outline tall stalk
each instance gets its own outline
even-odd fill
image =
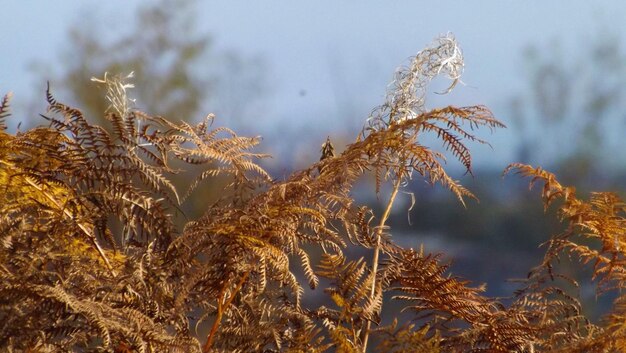
[[[370,292],[370,297],[373,298],[376,292],[377,275],[381,245],[382,232],[391,212],[392,207],[402,182],[402,172],[400,172],[394,186],[385,210],[382,216],[376,232],[376,244],[372,264],[372,284]],[[367,321],[366,327],[362,341],[363,343],[363,353],[366,353],[369,336],[369,332],[371,327],[371,321]]]
[[[217,301],[217,312],[216,317],[202,350],[203,353],[208,353],[211,349],[213,342],[213,340],[217,332],[221,322],[222,317],[224,313],[229,307],[236,296],[243,286],[243,285],[248,278],[250,271],[246,271],[238,283],[236,287],[230,296],[224,297],[228,286],[226,282],[220,291]]]

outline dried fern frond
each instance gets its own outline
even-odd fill
[[[364,348],[361,336],[361,332],[364,321],[373,320],[379,322],[377,314],[382,304],[382,289],[378,291],[374,297],[369,297],[369,288],[373,279],[373,273],[368,271],[367,265],[362,258],[356,261],[346,261],[345,257],[341,255],[324,254],[321,259],[316,271],[319,276],[330,280],[332,284],[323,291],[330,297],[334,308],[321,307],[310,313],[311,318],[321,323],[322,331],[327,338],[330,344],[336,351],[347,352],[360,352]]]
[[[7,127],[5,120],[6,118],[10,116],[10,102],[12,97],[12,93],[10,92],[5,95],[0,103],[0,131],[5,131]]]
[[[445,74],[456,84],[463,69],[462,54],[450,34],[416,55],[408,68],[399,70],[385,102],[373,113],[358,140],[337,154],[327,138],[320,161],[281,180],[274,180],[256,161],[266,155],[253,151],[261,139],[240,136],[228,128],[211,128],[215,116],[209,115],[198,124],[176,123],[137,110],[128,94],[130,76],[108,76],[94,81],[105,84],[110,105],[106,115],[112,131],[90,124],[79,110],[58,102],[48,87],[48,127],[39,127],[17,135],[0,134],[0,184],[4,189],[0,201],[0,317],[6,324],[0,327],[0,347],[21,350],[74,350],[95,349],[119,351],[285,352],[364,352],[370,332],[382,338],[380,347],[397,352],[433,348],[441,351],[520,350],[544,338],[537,334],[531,305],[520,304],[509,309],[481,295],[481,290],[449,275],[437,257],[402,249],[393,242],[387,222],[397,190],[417,173],[430,183],[441,183],[461,201],[474,195],[446,173],[444,153],[449,152],[471,174],[472,161],[467,142],[487,143],[475,136],[473,129],[503,127],[484,106],[425,110],[425,87],[436,75]],[[205,213],[179,230],[173,219],[181,204],[204,180],[224,176],[229,179],[218,202],[207,204]],[[353,200],[354,183],[369,172],[376,176],[375,193],[379,193],[384,182],[395,187],[385,210],[380,216]],[[404,302],[420,322],[412,325],[370,330],[372,322],[378,325],[386,293]],[[181,197],[172,180],[175,163],[205,167]],[[324,289],[334,303],[332,308],[307,306],[305,284],[313,291]],[[443,145],[442,151],[421,143],[425,133],[436,135]],[[374,252],[373,261],[350,259],[354,249]],[[554,317],[572,317],[564,304],[555,306]],[[6,116],[8,97],[0,107],[0,120]]]
[[[102,79],[91,77],[91,81],[105,85],[106,90],[106,94],[105,96],[109,103],[109,109],[116,113],[120,117],[125,118],[131,111],[135,100],[129,97],[127,90],[136,86],[128,81],[134,77],[134,71],[124,76],[120,74],[111,76],[110,77],[106,71]]]
[[[370,126],[376,129],[394,122],[400,122],[407,119],[412,119],[426,112],[425,102],[426,88],[432,79],[439,75],[445,75],[453,81],[445,93],[450,92],[460,80],[464,64],[462,52],[452,34],[448,33],[447,35],[436,38],[432,44],[412,58],[411,62],[408,66],[398,69],[391,84],[384,104],[373,111],[369,119]]]
[[[558,213],[562,222],[567,223],[565,231],[552,237],[548,242],[548,249],[542,265],[549,269],[552,262],[557,261],[561,254],[570,253],[580,258],[582,263],[593,263],[593,279],[598,279],[598,288],[600,292],[607,290],[624,287],[625,279],[626,250],[625,246],[626,230],[626,203],[620,199],[618,195],[608,192],[600,192],[592,193],[590,199],[586,201],[578,198],[573,187],[562,186],[553,174],[542,169],[520,164],[512,164],[505,172],[516,168],[520,174],[531,178],[531,186],[538,181],[543,182],[542,197],[546,208],[557,199],[561,198],[563,202],[558,208]],[[584,240],[595,240],[599,246],[594,246]]]
[[[561,185],[553,174],[542,169],[522,164],[513,164],[504,171],[516,170],[524,176],[531,178],[531,186],[538,182],[543,183],[542,194],[543,201],[546,208],[558,200],[562,201],[558,207],[559,218],[566,226],[564,231],[554,235],[548,240],[546,253],[541,264],[531,272],[527,287],[522,290],[522,302],[526,303],[529,296],[539,300],[542,308],[549,308],[555,311],[542,315],[542,322],[552,327],[542,327],[543,334],[554,333],[546,345],[553,349],[565,347],[572,352],[621,350],[625,348],[623,331],[620,324],[623,295],[619,295],[615,303],[615,311],[605,319],[606,329],[599,328],[589,323],[580,313],[581,309],[577,299],[570,296],[554,285],[543,285],[564,277],[556,272],[555,265],[565,256],[577,259],[581,264],[592,265],[592,279],[597,280],[597,292],[601,294],[607,291],[624,288],[626,269],[625,252],[622,241],[626,235],[626,205],[616,194],[607,192],[592,193],[589,200],[579,199],[574,188]],[[548,296],[556,293],[562,298],[554,300]],[[561,334],[566,330],[568,335]]]
[[[417,139],[422,132],[433,132],[442,141],[444,148],[462,163],[468,173],[472,172],[471,156],[464,141],[487,143],[470,132],[476,128],[485,126],[491,129],[506,127],[502,123],[495,119],[489,110],[481,106],[461,108],[450,107],[428,111],[425,107],[426,87],[435,76],[442,74],[451,79],[452,83],[445,93],[449,92],[459,82],[463,69],[463,57],[454,37],[449,34],[438,38],[428,47],[417,54],[412,60],[409,66],[398,70],[389,90],[385,102],[373,110],[357,142],[370,135],[389,130],[400,130],[406,139],[397,144],[398,151],[393,155],[389,156],[408,168],[395,169],[382,164],[387,160],[381,160],[375,171],[378,192],[382,179],[388,178],[390,170],[399,178],[409,178],[411,174],[410,166],[424,176],[430,173],[430,181],[435,182],[439,181],[454,192],[463,204],[463,196],[472,196],[469,192],[461,187],[457,182],[449,178],[441,166],[441,161],[445,161],[443,155],[419,144]],[[384,157],[382,148],[372,152],[369,148],[367,153],[371,156]],[[425,165],[418,167],[413,163],[417,161]]]
[[[445,274],[449,266],[439,264],[439,256],[429,255],[411,250],[404,250],[391,257],[383,273],[383,281],[389,284],[390,288],[395,294],[393,299],[409,302],[405,309],[415,312],[416,318],[424,322],[423,328],[428,326],[430,331],[425,337],[434,337],[440,333],[442,339],[438,342],[443,352],[465,351],[474,352],[482,351],[499,352],[523,351],[535,337],[535,332],[522,317],[503,309],[500,304],[480,294],[485,289],[468,287],[468,282]]]
[[[254,154],[235,155],[235,150],[250,148],[257,140],[232,136],[216,139],[217,133],[207,131],[206,124],[195,127],[173,124],[118,104],[109,115],[114,137],[102,128],[89,123],[80,111],[58,102],[48,88],[49,113],[43,117],[51,124],[47,128],[39,127],[17,135],[0,134],[0,181],[3,188],[0,223],[2,246],[0,253],[3,283],[0,287],[5,299],[0,315],[7,324],[0,332],[0,341],[14,337],[12,348],[25,350],[37,347],[55,347],[66,350],[85,348],[95,340],[102,340],[104,346],[114,350],[153,351],[201,351],[199,342],[188,329],[189,321],[185,314],[176,304],[175,293],[183,285],[175,282],[175,273],[165,265],[165,251],[176,233],[171,214],[178,204],[177,193],[167,176],[175,172],[168,166],[169,159],[191,160],[192,156],[199,156],[208,164],[218,160],[231,168],[222,172],[236,174],[241,180],[267,174],[252,161]],[[49,293],[59,293],[58,305],[47,304],[50,300],[32,292],[32,288]],[[189,136],[194,136],[200,145],[215,145],[199,152],[182,145],[190,141]],[[123,226],[121,230],[111,225],[111,219],[117,219]],[[23,320],[30,315],[43,315],[37,321]],[[46,335],[33,340],[33,329]],[[71,304],[67,298],[79,298],[80,305]],[[21,283],[28,283],[28,287],[15,287]],[[222,159],[213,149],[227,157]],[[111,104],[121,102],[119,96]]]
[[[380,342],[376,349],[381,352],[404,353],[438,353],[442,352],[440,344],[441,338],[438,332],[431,334],[428,324],[419,329],[413,324],[406,324],[399,327],[397,319],[395,319],[391,325],[374,330],[376,335],[379,338]]]

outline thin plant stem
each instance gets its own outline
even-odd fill
[[[385,210],[381,218],[376,234],[376,246],[374,250],[374,255],[372,263],[372,273],[373,273],[371,290],[370,293],[370,297],[373,298],[376,292],[376,276],[378,268],[381,244],[382,233],[387,220],[391,212],[392,207],[402,182],[402,172],[400,172],[396,181]],[[363,353],[366,353],[370,329],[371,327],[371,321],[368,320],[366,326],[362,342],[363,342]]]
[[[248,270],[241,278],[232,294],[226,299],[225,297],[222,302],[222,298],[226,289],[226,285],[222,288],[219,294],[217,304],[218,304],[216,318],[211,329],[204,346],[203,347],[203,353],[207,353],[209,352],[213,342],[213,339],[219,327],[224,311],[229,307],[233,300],[241,289],[248,277],[250,272]]]

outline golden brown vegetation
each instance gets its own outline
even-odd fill
[[[363,352],[368,349],[387,352],[601,352],[626,350],[626,297],[619,295],[613,311],[599,324],[592,324],[582,315],[581,306],[571,289],[576,283],[559,274],[556,264],[563,256],[591,266],[600,292],[624,287],[625,204],[613,193],[596,193],[587,201],[578,198],[573,188],[561,186],[550,172],[520,164],[509,167],[542,184],[545,207],[557,202],[565,230],[549,239],[545,259],[530,275],[508,306],[483,294],[484,289],[449,274],[439,255],[401,248],[394,243],[386,222],[399,189],[411,178],[419,177],[448,188],[461,201],[474,195],[445,172],[443,153],[420,143],[422,134],[434,133],[471,174],[472,160],[466,142],[477,141],[473,129],[503,127],[484,106],[425,110],[423,88],[434,75],[445,73],[457,83],[463,59],[452,37],[443,37],[414,58],[409,67],[400,70],[385,103],[375,110],[357,140],[338,155],[327,140],[321,161],[280,181],[274,180],[256,163],[263,155],[252,152],[259,139],[242,137],[225,128],[211,129],[212,115],[197,125],[176,123],[135,110],[125,94],[129,85],[120,77],[103,79],[111,106],[106,114],[113,133],[87,122],[81,112],[58,102],[48,89],[48,125],[12,135],[6,132],[10,96],[5,97],[0,108],[0,270],[0,349],[13,352],[100,351],[129,352]],[[183,198],[170,180],[177,161],[207,168],[184,192],[188,196],[200,182],[227,175],[230,181],[220,201],[206,206],[205,214],[178,229],[174,221]],[[369,172],[375,176],[375,193],[385,184],[392,185],[387,206],[379,216],[350,196],[356,181]],[[380,315],[387,300],[398,301],[414,320],[381,325]],[[304,305],[305,285],[311,288],[309,295],[327,295],[332,307]],[[346,254],[353,249],[366,249],[372,258],[352,258]]]

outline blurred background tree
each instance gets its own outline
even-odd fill
[[[623,150],[626,146],[623,139],[626,105],[626,55],[622,47],[623,38],[618,34],[605,31],[598,31],[585,40],[589,43],[577,43],[577,57],[566,56],[562,47],[564,43],[554,40],[549,43],[528,46],[523,55],[525,72],[527,79],[525,91],[511,99],[512,119],[520,133],[520,141],[518,149],[518,161],[546,164],[553,160],[561,175],[565,174],[576,184],[593,182],[596,188],[599,181],[607,182],[607,171],[618,172],[623,171],[626,159],[620,155],[608,154],[607,151]]]
[[[100,28],[104,23],[93,21],[93,27],[74,25],[69,29],[67,45],[62,53],[63,63],[59,71],[46,68],[55,95],[80,108],[89,120],[107,128],[109,124],[103,118],[109,104],[105,97],[104,87],[91,81],[91,76],[101,78],[106,73],[113,75],[134,73],[133,83],[137,87],[129,92],[129,96],[136,99],[136,107],[152,115],[160,115],[172,120],[199,121],[209,113],[216,113],[218,124],[238,129],[250,111],[267,92],[264,61],[258,56],[246,57],[231,50],[216,50],[210,34],[198,32],[197,0],[157,0],[139,4],[133,16],[135,20],[126,32],[116,31],[116,38],[107,38],[106,34],[113,32]],[[185,216],[195,219],[208,203],[216,201],[226,179],[221,182],[203,183],[197,190],[182,206]],[[183,189],[203,170],[198,169],[172,181]]]
[[[264,78],[265,64],[261,57],[245,57],[231,50],[215,50],[210,34],[198,32],[197,0],[158,0],[143,3],[137,7],[132,27],[125,33],[116,34],[116,38],[107,38],[106,34],[111,32],[99,27],[103,24],[95,21],[92,28],[75,25],[69,30],[67,45],[64,49],[62,71],[47,70],[53,72],[52,82],[54,87],[77,106],[81,107],[89,118],[101,117],[107,106],[101,86],[89,81],[92,76],[102,77],[106,71],[110,74],[122,74],[135,73],[134,83],[139,88],[130,93],[136,98],[138,109],[149,109],[150,114],[165,116],[171,119],[188,121],[201,119],[209,112],[217,113],[221,122],[227,121],[229,125],[243,119],[249,110],[267,91]]]

